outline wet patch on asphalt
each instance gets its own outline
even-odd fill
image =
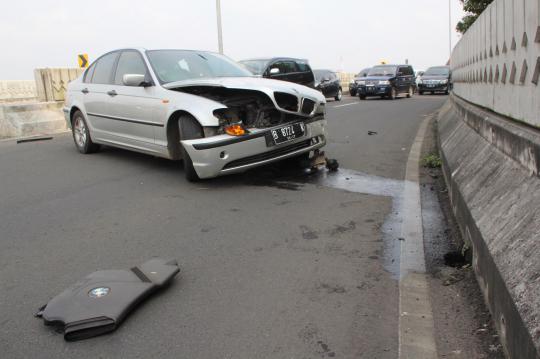
[[[383,235],[384,248],[383,253],[369,256],[370,259],[377,260],[382,257],[384,266],[394,279],[399,279],[400,273],[401,228],[404,211],[404,193],[405,181],[376,176],[357,171],[341,168],[336,172],[330,172],[324,169],[315,170],[293,169],[282,168],[277,164],[250,171],[245,184],[250,185],[272,187],[287,190],[299,190],[306,185],[332,188],[357,193],[380,196],[391,197],[393,203],[391,212],[386,218],[380,230]],[[358,224],[352,221],[341,224],[336,224],[333,228],[329,229],[328,234],[333,237],[355,229]],[[301,225],[302,237],[309,240],[317,238],[317,233]],[[352,202],[345,202],[340,205],[346,207],[353,204]]]

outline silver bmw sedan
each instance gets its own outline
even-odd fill
[[[317,90],[288,82],[254,77],[245,69],[225,56],[213,52],[182,50],[149,50],[134,48],[116,50],[105,54],[96,60],[79,78],[68,85],[64,110],[66,121],[71,128],[77,149],[85,154],[97,151],[101,145],[113,146],[175,160],[183,160],[186,178],[191,181],[239,172],[268,163],[294,157],[309,158],[311,152],[326,145],[325,99]]]

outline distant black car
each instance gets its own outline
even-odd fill
[[[349,92],[351,96],[356,96],[357,92],[357,81],[361,80],[362,78],[367,76],[368,73],[371,68],[366,68],[362,70],[357,74],[356,74],[354,79],[349,83]]]
[[[451,77],[451,71],[449,66],[438,66],[434,67],[431,67],[426,70],[418,81],[418,90],[420,95],[422,95],[426,92],[430,92],[432,95],[436,92],[443,92],[447,95],[452,89],[453,84]]]
[[[326,98],[333,98],[338,101],[340,101],[342,97],[342,91],[341,82],[337,74],[329,70],[313,70],[315,77],[315,89],[321,91]]]
[[[302,59],[279,57],[275,58],[250,59],[239,61],[240,65],[241,64],[254,74],[261,77],[292,82],[314,88],[315,79],[313,72],[306,59]]]
[[[416,88],[415,76],[412,66],[408,65],[377,65],[370,69],[366,77],[357,81],[357,92],[361,100],[371,97],[377,96],[383,98],[395,99],[400,94],[405,94],[409,98],[414,95]]]

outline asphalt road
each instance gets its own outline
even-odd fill
[[[321,358],[398,358],[398,283],[391,265],[393,258],[388,229],[401,215],[393,212],[391,191],[399,190],[411,145],[422,119],[442,106],[445,96],[418,96],[411,99],[361,101],[346,96],[342,102],[328,102],[329,138],[328,155],[339,160],[342,170],[335,174],[318,173],[309,175],[295,169],[284,172],[273,166],[242,174],[192,184],[185,181],[180,164],[109,147],[94,155],[79,155],[69,134],[57,136],[53,140],[18,144],[13,141],[0,142],[0,344],[4,358]],[[169,288],[143,303],[115,333],[70,344],[32,315],[38,308],[75,281],[98,269],[127,269],[154,256],[177,258],[182,271]],[[363,179],[366,186],[346,191],[339,185],[352,176]]]

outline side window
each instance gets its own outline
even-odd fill
[[[310,67],[304,62],[296,62],[297,67],[299,72],[307,72],[311,71]]]
[[[94,64],[95,68],[92,79],[92,83],[99,84],[111,84],[111,79],[112,75],[113,67],[118,56],[118,52],[114,52],[106,55],[99,59],[95,65]]]
[[[407,74],[411,76],[414,76],[414,71],[412,67],[410,66],[408,66],[407,69]]]
[[[84,77],[83,82],[86,83],[91,83],[95,68],[95,63],[94,63],[87,69],[85,74]]]
[[[295,62],[291,61],[281,61],[283,62],[278,62],[273,65],[272,67],[276,67],[279,68],[280,72],[280,74],[285,74],[290,73],[297,72],[297,70]]]
[[[135,51],[125,51],[121,53],[116,70],[114,83],[117,85],[123,85],[123,76],[126,74],[140,74],[145,75],[145,79],[147,76],[147,69],[143,59],[139,53]]]

